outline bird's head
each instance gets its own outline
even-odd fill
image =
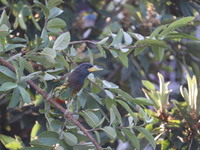
[[[78,74],[79,77],[85,78],[92,72],[103,70],[104,69],[98,66],[94,65],[93,65],[89,63],[83,63],[78,66],[73,70],[72,74]]]

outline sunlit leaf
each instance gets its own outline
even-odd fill
[[[68,32],[64,32],[66,33],[61,34],[56,40],[53,46],[53,49],[58,50],[63,50],[67,48],[69,44],[70,40],[70,33]]]
[[[127,33],[123,31],[124,39],[126,45],[130,45],[132,42],[133,41],[131,36]]]
[[[113,129],[113,128],[109,126],[106,126],[103,128],[100,129],[103,130],[110,138],[114,140],[115,139],[117,135],[115,129]]]
[[[89,125],[94,128],[97,127],[100,121],[99,118],[95,115],[96,114],[91,111],[83,111],[80,113],[84,118],[85,120],[88,124]]]
[[[63,11],[63,10],[57,7],[53,7],[50,11],[50,15],[49,15],[48,19],[54,18],[60,15]]]
[[[31,103],[33,102],[31,101],[29,93],[22,87],[20,86],[18,86],[20,93],[24,102],[28,104]]]
[[[194,21],[194,17],[186,17],[182,18],[178,20],[177,20],[172,23],[165,29],[160,33],[158,37],[160,38],[167,35],[167,34],[176,29],[186,25],[188,23],[192,21],[193,19]]]
[[[49,20],[47,24],[47,29],[50,28],[65,28],[66,26],[66,25],[65,21],[59,18],[54,18],[50,20]]]
[[[42,126],[36,121],[31,131],[31,136],[30,134],[31,138],[30,136],[31,140],[30,138],[31,141],[35,139],[36,139],[36,137],[39,133],[40,129],[41,131]]]
[[[4,146],[8,149],[17,150],[22,148],[23,146],[21,145],[23,144],[18,141],[18,140],[8,136],[0,134],[0,139]]]
[[[72,146],[76,145],[78,141],[76,136],[73,134],[69,132],[64,132],[63,134],[65,142],[71,146]]]
[[[62,3],[64,2],[61,0],[49,0],[48,3],[48,5],[49,9],[53,9],[52,8],[57,6]]]
[[[0,26],[4,24],[5,25],[10,29],[11,25],[10,27],[10,23],[7,15],[6,16],[6,12],[4,9],[1,15],[0,22]]]
[[[12,82],[7,82],[3,84],[2,84],[0,88],[0,91],[6,91],[16,88],[18,85],[16,83]]]

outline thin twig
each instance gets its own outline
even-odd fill
[[[97,149],[98,150],[102,150],[102,148],[97,142],[90,134],[84,126],[77,120],[73,117],[71,113],[67,113],[67,115],[65,117],[70,119],[75,125],[79,127],[82,132],[88,137],[95,146]],[[27,83],[32,87],[41,95],[46,99],[50,96],[49,95],[39,87],[31,80],[27,81]],[[54,100],[51,98],[50,97],[49,102],[53,105],[54,105],[55,108],[59,110],[64,114],[66,110],[59,104]],[[13,66],[8,62],[1,57],[0,56],[0,61],[2,65],[6,66],[11,70],[14,72],[15,72],[15,70]]]
[[[0,95],[0,100],[6,96],[8,94],[6,93]]]
[[[87,43],[90,43],[96,45],[97,43],[98,42],[87,40],[83,40],[79,41],[73,41],[68,44],[74,45],[73,44]]]

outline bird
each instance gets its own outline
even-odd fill
[[[65,103],[65,101],[69,101],[73,99],[76,95],[82,88],[84,84],[84,81],[88,75],[92,72],[103,70],[104,69],[98,66],[94,65],[93,65],[89,63],[83,63],[79,65],[71,72],[62,76],[60,79],[61,81],[65,81],[60,85],[56,86],[52,91],[52,98],[56,100],[59,103]]]

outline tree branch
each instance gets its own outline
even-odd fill
[[[97,43],[97,42],[89,40],[83,40],[79,41],[73,41],[68,44],[74,45],[73,44],[87,43],[90,43],[96,45]]]
[[[98,150],[102,150],[102,148],[97,142],[91,135],[85,127],[77,120],[71,115],[73,114],[67,113],[67,115],[65,117],[70,119],[75,125],[79,127],[82,132],[88,137],[95,146],[97,149]],[[27,81],[27,83],[32,87],[40,94],[46,99],[47,99],[49,95],[39,87],[31,80]],[[49,101],[52,105],[54,105],[55,108],[59,110],[64,114],[65,112],[65,108],[64,108],[59,104],[57,102],[50,98]],[[13,66],[8,62],[1,57],[0,56],[0,61],[2,65],[7,66],[8,68],[14,72],[15,72],[15,70]]]

